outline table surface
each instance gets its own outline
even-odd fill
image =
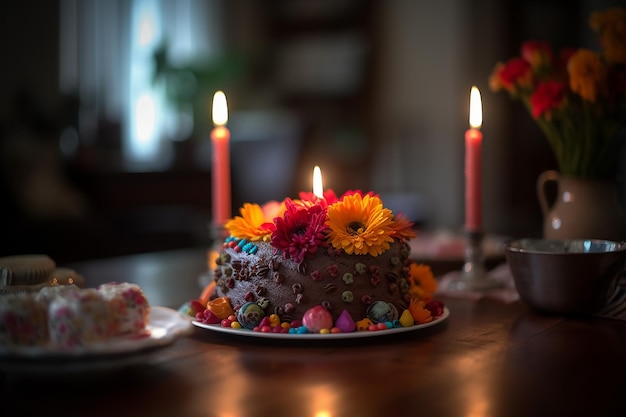
[[[0,415],[159,416],[303,416],[326,417],[349,416],[527,416],[626,416],[626,322],[601,318],[545,316],[532,312],[522,302],[474,301],[443,298],[450,311],[450,317],[440,324],[418,331],[394,335],[351,340],[289,341],[257,339],[217,333],[198,328],[169,347],[128,356],[125,361],[118,357],[99,359],[107,365],[92,370],[42,362],[42,371],[33,372],[39,365],[29,361],[30,371],[25,373],[16,362],[5,362],[0,374]],[[153,305],[176,307],[199,294],[198,277],[206,270],[206,249],[199,248],[90,261],[70,266],[84,275],[89,286],[114,280],[136,282],[144,288]]]

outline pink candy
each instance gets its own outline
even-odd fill
[[[304,313],[302,321],[304,326],[310,331],[316,333],[323,329],[328,329],[330,330],[333,326],[333,321],[332,316],[329,311],[325,308],[321,306],[314,306],[308,310]]]

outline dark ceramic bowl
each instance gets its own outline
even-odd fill
[[[552,313],[594,312],[602,308],[614,293],[626,264],[626,243],[603,240],[560,240],[522,239],[508,243],[506,250],[506,255],[520,299],[536,310]]]

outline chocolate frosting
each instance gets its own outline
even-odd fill
[[[410,298],[408,294],[409,245],[395,240],[390,249],[375,257],[370,255],[349,255],[342,251],[332,248],[320,248],[317,252],[300,263],[284,258],[282,254],[266,242],[255,242],[256,249],[252,251],[239,251],[226,245],[218,258],[215,271],[216,293],[217,297],[228,297],[235,311],[248,301],[256,302],[264,308],[266,314],[278,314],[282,321],[301,320],[303,315],[309,308],[319,305],[329,309],[335,321],[345,309],[355,321],[365,318],[368,306],[375,301],[391,302],[400,312],[407,308]]]

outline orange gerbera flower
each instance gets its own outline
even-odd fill
[[[580,49],[571,57],[568,63],[568,72],[570,76],[570,89],[585,99],[591,102],[595,102],[598,95],[604,95],[607,89],[600,86],[606,85],[606,79],[608,70],[598,53],[584,49]]]
[[[271,234],[274,228],[274,226],[271,219],[266,219],[262,208],[259,204],[244,203],[240,210],[241,216],[236,216],[225,224],[226,229],[230,232],[231,236],[241,239],[246,239],[252,241],[260,241],[258,240],[269,241],[271,238]]]
[[[590,22],[591,27],[599,33],[600,37],[600,41],[606,57],[610,61],[623,64],[626,64],[626,9],[617,7],[613,7],[603,11],[595,12],[591,15]]]
[[[432,296],[437,289],[438,284],[429,265],[419,264],[412,262],[409,268],[409,276],[408,280],[410,285],[409,290],[409,294],[413,297],[419,299],[428,298]]]
[[[393,240],[392,236],[394,232],[392,228],[393,215],[391,210],[383,208],[382,201],[377,197],[369,195],[361,196],[359,192],[345,197],[340,201],[328,207],[327,224],[330,229],[328,237],[333,247],[344,250],[348,254],[364,255],[368,254],[374,256],[381,254],[390,248],[390,244]]]
[[[521,51],[522,58],[529,63],[533,69],[544,67],[549,67],[552,65],[553,53],[551,46],[547,42],[532,40],[530,41],[522,42]]]
[[[424,302],[416,299],[412,297],[408,309],[413,318],[417,323],[422,324],[430,322],[433,320],[431,312],[425,308]]]
[[[401,240],[409,240],[415,237],[416,233],[413,229],[413,222],[409,221],[404,215],[398,213],[393,219],[391,226],[393,230],[393,236]]]

